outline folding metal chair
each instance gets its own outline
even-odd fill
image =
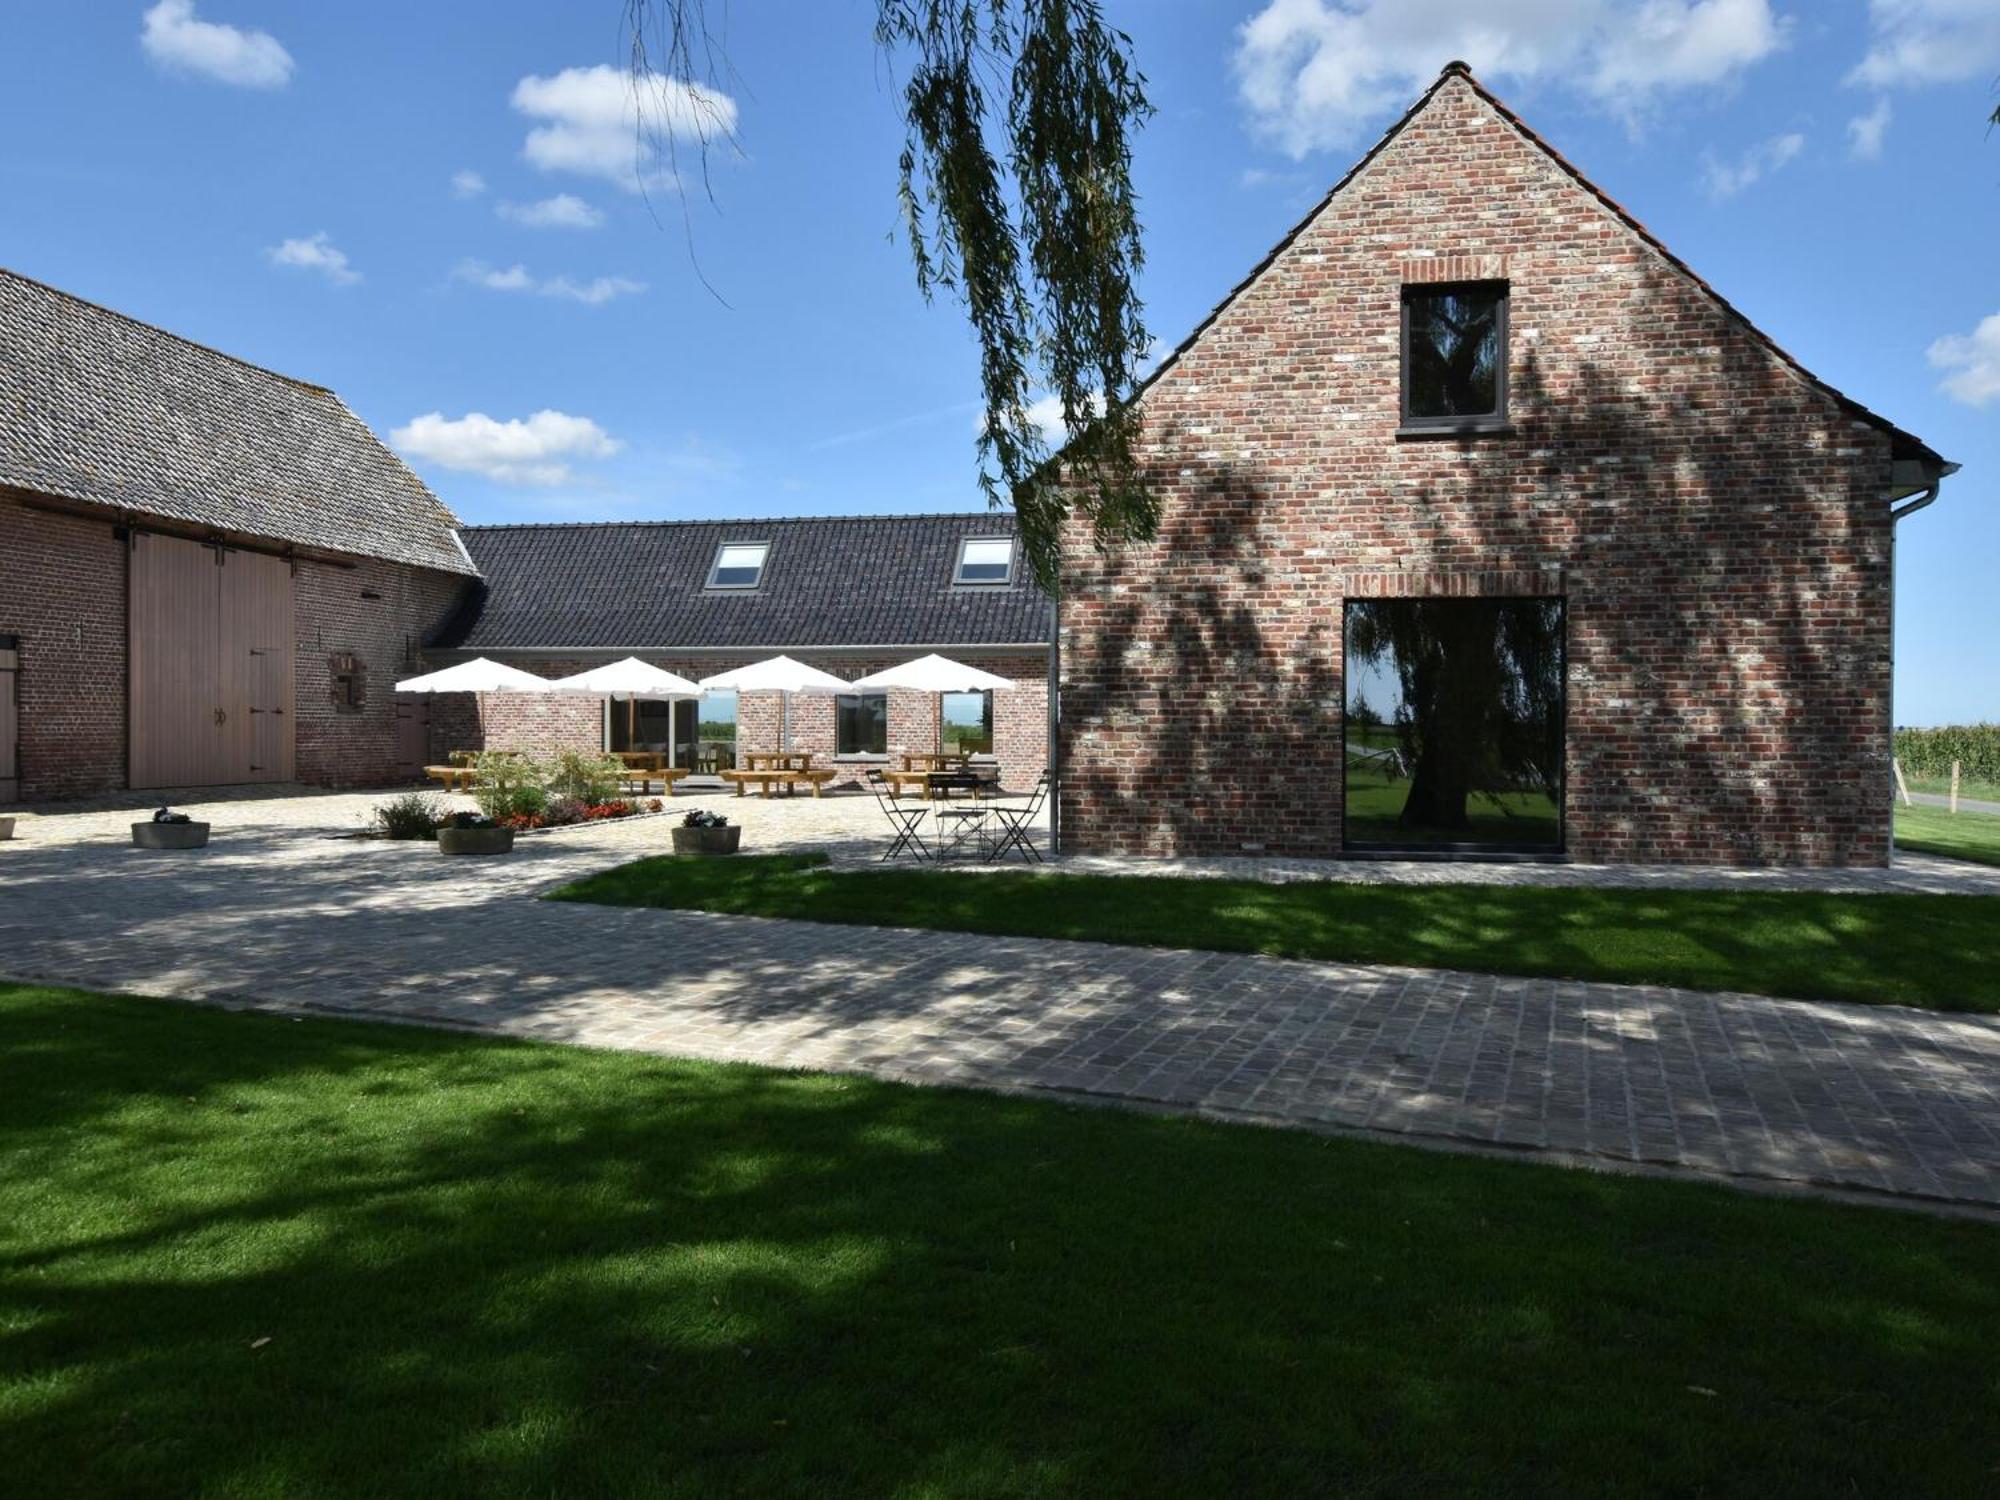
[[[987,803],[988,814],[1000,830],[988,858],[996,862],[1002,860],[1010,850],[1019,850],[1024,859],[1042,863],[1043,858],[1032,837],[1032,824],[1041,811],[1053,787],[1046,771],[1041,774],[1026,803],[1016,805],[1002,802]]]
[[[870,769],[866,774],[867,781],[885,815],[896,830],[896,836],[882,858],[886,862],[906,851],[918,861],[934,860],[936,856],[917,831],[926,813],[925,806],[906,807],[898,804],[892,795],[890,784],[880,771]]]

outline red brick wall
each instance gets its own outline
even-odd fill
[[[126,778],[126,552],[107,524],[36,509],[0,497],[0,633],[20,636],[18,753],[22,801],[77,797],[123,786]]]
[[[1144,398],[1144,463],[1165,507],[1157,542],[1099,558],[1081,532],[1068,539],[1062,609],[1064,842],[1078,851],[1335,853],[1341,845],[1342,600],[1363,593],[1554,592],[1569,599],[1567,848],[1582,860],[1878,865],[1886,859],[1891,541],[1888,440],[1804,381],[1456,78],[1162,375]],[[1477,257],[1476,273],[1511,283],[1510,436],[1398,441],[1400,287],[1437,257]]]
[[[23,801],[63,799],[122,789],[127,781],[127,554],[109,521],[49,512],[0,497],[0,633],[21,636],[20,794]],[[307,784],[376,785],[396,780],[393,681],[419,669],[415,647],[449,610],[465,583],[457,577],[379,561],[359,560],[352,569],[301,561],[295,573],[297,779]],[[360,713],[337,712],[331,700],[330,657],[339,652],[359,657],[367,683]]]
[[[488,748],[546,754],[563,749],[598,750],[605,744],[601,700],[505,695],[444,695],[435,700],[432,741],[438,750]],[[995,754],[1008,787],[1030,787],[1047,762],[1047,659],[1035,655],[990,659],[967,654],[967,663],[1018,682],[1015,690],[994,695]],[[897,691],[889,694],[888,761],[903,752],[930,750],[935,742],[935,696]],[[836,756],[834,699],[799,696],[790,702],[791,747],[831,762]],[[738,749],[777,750],[781,744],[781,703],[777,694],[741,694],[738,703]],[[875,657],[830,656],[799,650],[788,653],[848,682],[909,658],[909,654]],[[656,653],[642,659],[695,680],[744,665],[757,658],[683,657]],[[602,664],[602,660],[508,657],[508,664],[547,678],[564,676]],[[444,746],[437,741],[437,725],[447,721],[459,738]],[[857,783],[868,761],[856,757],[852,763]]]
[[[300,561],[295,572],[297,778],[305,784],[339,786],[383,785],[397,781],[394,681],[424,671],[419,649],[424,639],[449,614],[467,583],[457,576],[376,560],[360,560],[351,570],[309,561]],[[363,702],[359,711],[342,710],[333,703],[333,657],[355,656],[363,672]]]

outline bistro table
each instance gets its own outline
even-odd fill
[[[989,809],[979,805],[981,796],[998,790],[998,777],[975,772],[965,766],[957,769],[929,771],[926,776],[926,794],[933,805],[933,818],[937,826],[937,859],[949,858],[969,842],[983,858],[987,850],[985,832]],[[971,805],[952,805],[952,795],[963,791],[971,800]]]

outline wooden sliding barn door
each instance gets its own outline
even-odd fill
[[[293,776],[292,568],[285,559],[147,533],[135,533],[132,540],[129,612],[130,785],[135,788],[214,785],[287,780]]]

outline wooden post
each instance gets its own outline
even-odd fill
[[[1896,787],[1901,796],[1904,805],[1909,806],[1913,802],[1901,767],[1899,758],[1892,758],[1892,765]]]
[[[1954,760],[1951,769],[1949,805],[1949,811],[1955,815],[1958,811],[1961,774],[1961,762]]]

